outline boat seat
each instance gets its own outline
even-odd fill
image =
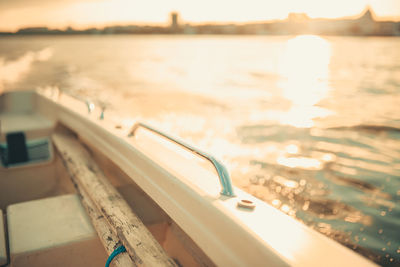
[[[10,257],[10,266],[38,266],[42,267],[49,266],[103,266],[107,260],[107,255],[88,216],[85,211],[77,195],[65,195],[55,197],[14,204],[7,207],[7,214],[9,241]]]
[[[50,136],[55,123],[47,119],[39,114],[35,113],[30,113],[4,112],[0,112],[1,131],[0,142],[5,143],[6,142],[5,138],[6,134],[16,132],[24,132],[27,140],[31,140],[38,139]]]
[[[51,146],[49,138],[54,127],[55,123],[36,113],[1,112],[0,113],[0,154],[2,154],[1,161],[0,163],[6,167],[11,166],[18,166],[18,164],[36,163],[46,161],[50,161],[52,158]]]
[[[7,263],[6,244],[4,227],[3,214],[1,208],[0,211],[0,266],[2,266],[6,264]]]

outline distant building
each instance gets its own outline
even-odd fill
[[[400,22],[396,22],[398,23],[392,23],[394,24],[393,27],[393,35],[398,36],[400,36]]]
[[[16,33],[21,34],[44,34],[49,32],[49,29],[46,27],[31,27],[27,28],[23,28],[17,31],[19,32]]]
[[[307,14],[303,13],[289,13],[288,17],[287,19],[291,22],[305,22],[309,20],[310,19]]]
[[[170,26],[172,30],[177,30],[179,26],[178,23],[178,13],[174,12],[172,12],[171,15],[171,22]]]
[[[197,29],[191,25],[189,24],[185,24],[183,30],[183,34],[189,34],[187,35],[197,34]]]
[[[309,33],[309,29],[310,19],[305,13],[289,13],[286,23],[287,23],[287,30],[292,33],[296,34],[301,33]]]
[[[363,15],[356,20],[355,19],[356,26],[359,32],[355,32],[355,34],[367,35],[371,35],[375,33],[376,31],[375,26],[377,26],[376,22],[375,24],[374,16],[372,12],[368,6]]]

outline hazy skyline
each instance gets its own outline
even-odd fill
[[[180,13],[182,22],[200,23],[211,22],[238,22],[261,21],[286,18],[289,12],[306,13],[309,17],[334,18],[358,15],[369,5],[379,19],[400,19],[400,0],[353,0],[349,1],[343,0],[330,1],[316,0],[283,0],[277,1],[255,0],[249,0],[245,2],[222,0],[217,1],[207,0],[200,1],[176,0],[167,1],[149,0],[145,1],[129,0],[62,0],[58,1],[48,0],[0,0],[0,30],[14,31],[21,27],[38,26],[45,26],[62,28],[69,26],[80,28],[91,26],[100,26],[108,24],[127,24],[131,23],[166,24],[169,19],[169,13],[173,11]]]

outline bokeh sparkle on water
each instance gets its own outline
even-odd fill
[[[400,38],[375,38],[292,36],[275,37],[261,36],[73,36],[69,37],[24,37],[2,38],[0,42],[0,89],[23,89],[56,87],[71,94],[107,105],[106,114],[127,127],[135,120],[143,120],[167,132],[181,137],[222,159],[230,170],[235,184],[297,219],[381,264],[389,266],[400,265],[400,136]]]

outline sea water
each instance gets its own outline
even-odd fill
[[[115,35],[111,36],[0,37],[0,90],[55,88],[106,107],[105,116],[117,115],[121,123],[129,126],[133,121],[140,120],[181,138],[221,159],[228,167],[235,185],[247,191],[307,225],[382,265],[393,266],[400,264],[400,38],[390,37],[272,36],[160,36]]]

